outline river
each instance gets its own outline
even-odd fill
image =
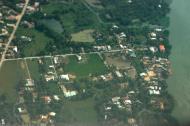
[[[187,121],[190,121],[190,0],[173,0],[173,3],[171,4],[170,21],[170,41],[172,45],[172,53],[170,57],[172,64],[173,75],[169,78],[168,83],[168,88],[169,92],[174,98],[176,103],[172,114],[175,117],[179,120],[179,122],[183,123]]]

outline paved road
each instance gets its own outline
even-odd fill
[[[12,41],[16,32],[17,28],[18,28],[24,14],[25,14],[27,6],[28,6],[29,0],[25,0],[25,4],[19,18],[17,21],[13,31],[10,36],[6,45],[3,53],[0,61],[0,70],[2,66],[4,61],[5,61],[5,56]]]
[[[69,56],[81,55],[85,54],[83,55],[92,54],[96,54],[109,53],[113,53],[125,51],[128,49],[118,49],[116,50],[105,51],[97,52],[92,52],[82,53],[78,53],[66,54],[54,55],[55,56],[62,57]],[[51,58],[53,56],[51,55],[48,55],[44,56],[38,56],[30,57],[18,58],[8,59],[4,59],[4,61],[13,61],[18,60],[33,59],[47,58]]]

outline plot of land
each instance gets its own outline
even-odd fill
[[[23,52],[25,56],[34,56],[38,54],[42,51],[44,51],[44,49],[50,40],[51,42],[52,40],[52,39],[48,37],[43,33],[39,32],[36,30],[32,28],[31,29],[27,28],[29,29],[25,28],[19,28],[17,34],[19,36],[26,36],[31,38],[32,40],[31,42],[27,42],[29,43],[25,45],[27,46],[23,48]]]
[[[67,2],[63,1],[51,2],[50,0],[49,4],[43,5],[42,6],[42,12],[47,14],[48,15],[52,15],[55,11],[56,13],[56,14],[59,18],[59,20],[64,27],[64,29],[70,33],[78,32],[85,29],[96,28],[99,26],[99,22],[96,15],[89,10],[83,3],[82,1],[78,0],[74,2]]]
[[[49,28],[55,32],[60,33],[64,32],[63,31],[63,29],[59,21],[58,21],[54,19],[45,19],[41,21],[43,22],[42,23],[44,24]]]
[[[94,108],[94,101],[91,99],[87,99],[89,100],[77,101],[66,101],[63,112],[64,112],[65,120],[69,122],[68,123],[72,124],[76,126],[92,126],[96,125],[97,126],[97,114]]]
[[[40,78],[39,67],[38,60],[34,59],[35,60],[27,60],[28,67],[31,75],[31,78],[35,80],[39,80]]]
[[[66,72],[71,73],[77,76],[77,77],[81,77],[88,76],[90,74],[102,74],[106,73],[107,69],[103,62],[99,56],[100,55],[94,54],[90,55],[86,55],[86,59],[85,59],[86,61],[79,63],[76,57],[77,56],[74,56],[68,57],[69,63],[65,65],[64,70]]]
[[[8,62],[4,62],[2,69],[0,71],[0,94],[4,94],[6,95],[8,100],[11,102],[15,102],[17,94],[16,91],[16,85],[20,83],[19,82],[25,78],[29,77],[27,75],[27,74],[24,63],[22,62],[24,61],[6,61]]]
[[[79,42],[94,42],[95,41],[93,37],[92,38],[92,33],[95,31],[91,29],[87,29],[89,30],[84,30],[74,34],[72,34],[72,41]]]
[[[106,63],[107,61],[108,65],[112,65],[120,69],[125,69],[130,68],[131,64],[130,61],[128,61],[121,58],[123,57],[120,57],[116,56],[118,57],[107,54],[105,54],[106,58]]]

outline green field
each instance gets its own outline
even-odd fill
[[[63,114],[65,118],[64,120],[70,124],[75,124],[83,126],[91,125],[89,126],[96,125],[97,125],[98,121],[97,123],[97,114],[94,108],[94,101],[91,99],[86,99],[88,100],[78,101],[66,101],[66,104],[65,102],[64,107]]]
[[[107,72],[107,69],[103,62],[99,56],[100,55],[94,54],[90,55],[86,55],[87,60],[83,63],[79,63],[76,57],[77,56],[72,56],[68,58],[69,60],[69,62],[66,66],[65,64],[64,71],[67,73],[75,74],[77,77],[81,77],[88,76],[90,74],[103,74]]]
[[[36,30],[32,28],[31,29],[27,28],[21,28],[21,27],[18,29],[17,36],[26,36],[32,38],[32,42],[29,42],[25,45],[27,46],[23,48],[23,52],[25,56],[34,56],[38,54],[42,51],[44,51],[44,50],[46,46],[49,42],[50,41],[52,41],[52,39],[44,35],[46,34],[39,32]]]
[[[8,101],[13,102],[15,102],[17,94],[16,91],[16,85],[20,83],[19,82],[27,77],[27,73],[25,69],[24,63],[21,61],[5,61],[3,65],[1,70],[0,71],[0,94],[5,94],[7,97]]]

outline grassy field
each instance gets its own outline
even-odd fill
[[[95,54],[91,54],[93,55],[86,55],[87,61],[86,61],[83,63],[79,63],[76,57],[77,56],[72,56],[68,58],[69,60],[69,62],[66,66],[65,64],[64,71],[66,72],[74,74],[78,77],[82,77],[87,76],[90,74],[104,74],[107,70],[107,69],[103,62],[100,58],[99,55]]]
[[[94,42],[95,41],[93,37],[92,38],[92,33],[95,31],[91,29],[87,29],[89,30],[84,30],[77,33],[72,34],[72,41],[79,42]]]
[[[25,69],[25,65],[24,65],[23,61],[6,61],[8,62],[4,62],[2,69],[0,71],[0,94],[5,94],[7,97],[8,101],[13,102],[15,102],[17,94],[15,88],[16,90],[16,85],[20,83],[18,82],[26,78],[27,77],[28,77],[27,73]]]
[[[34,56],[38,54],[42,51],[44,51],[44,49],[48,43],[48,42],[52,40],[52,39],[44,35],[46,34],[39,32],[36,30],[32,28],[32,29],[23,28],[19,28],[17,34],[19,36],[25,36],[30,37],[32,38],[32,42],[29,42],[25,48],[23,48],[24,55],[27,56]]]
[[[88,125],[92,126],[97,125],[98,121],[97,123],[97,114],[94,108],[94,101],[91,99],[86,99],[88,100],[78,101],[66,101],[64,108],[64,111],[63,111],[65,119],[64,120],[68,121],[69,124],[77,124],[77,126],[79,125],[84,126],[90,126]]]

